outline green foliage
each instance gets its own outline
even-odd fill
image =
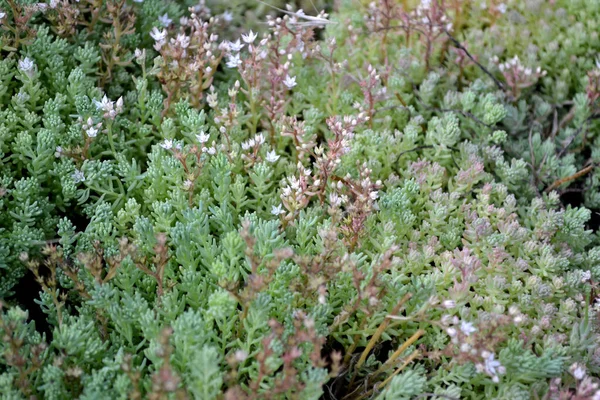
[[[312,6],[333,6],[315,1],[297,3],[305,12],[283,11],[261,2],[171,1],[33,2],[0,0],[0,299],[0,388],[3,398],[94,399],[226,399],[413,398],[580,399],[596,397],[600,370],[597,282],[600,278],[600,248],[594,222],[600,202],[596,137],[600,76],[595,57],[600,47],[596,26],[600,8],[594,1],[516,2],[441,2],[337,1],[331,16],[313,13]],[[579,201],[569,205],[568,193],[581,193]],[[26,293],[19,284],[37,285]],[[247,25],[252,18],[268,24]]]

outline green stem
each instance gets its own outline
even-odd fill
[[[114,142],[112,134],[112,127],[113,123],[111,122],[108,127],[108,139],[111,152],[115,160],[117,159],[117,154],[115,149]]]

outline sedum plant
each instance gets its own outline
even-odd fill
[[[592,225],[595,190],[594,140],[582,132],[595,124],[594,8],[585,13],[570,3],[471,1],[343,1],[330,4],[332,14],[260,2],[250,4],[143,0],[29,2],[0,0],[0,117],[0,332],[0,391],[5,398],[84,399],[409,399],[414,398],[599,399],[598,280],[600,276],[600,247]],[[514,38],[538,21],[541,12],[546,29],[529,33],[532,48],[522,48]],[[586,178],[590,186],[578,205],[567,204],[566,191],[579,189]],[[266,24],[244,25],[240,15],[256,15]],[[544,53],[562,42],[566,49],[556,57]],[[556,21],[585,19],[577,29]],[[521,63],[534,47],[540,54]]]

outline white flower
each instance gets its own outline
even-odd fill
[[[167,32],[166,30],[159,30],[159,29],[155,27],[151,30],[150,35],[156,42],[162,42],[166,38]]]
[[[203,153],[209,153],[207,154],[212,155],[216,154],[216,148],[214,147],[206,148],[208,147],[203,147],[202,150]],[[214,145],[214,140],[213,143]]]
[[[184,190],[188,190],[192,187],[193,183],[191,180],[187,179],[186,181],[185,179],[183,186]]]
[[[121,98],[120,96],[116,102],[116,111],[120,113],[121,111],[122,113],[123,105],[123,100],[122,95]]]
[[[233,14],[229,11],[225,11],[222,15],[224,20],[227,22],[231,22],[233,19]]]
[[[464,321],[462,321],[461,324],[460,328],[463,333],[468,336],[477,330],[473,325],[472,323]]]
[[[34,66],[34,62],[28,57],[25,57],[25,58],[19,61],[18,64],[18,68],[22,71],[26,73],[28,73],[33,70]]]
[[[586,371],[585,370],[582,366],[577,363],[575,363],[570,367],[570,371],[574,377],[578,380],[580,380],[584,379],[586,375]]]
[[[4,19],[6,15],[6,13],[2,11],[0,11],[0,20]]]
[[[506,13],[507,9],[507,8],[506,4],[502,3],[496,7],[499,12],[503,14]]]
[[[284,84],[284,85],[291,89],[297,85],[295,77],[290,77],[288,74],[283,82]]]
[[[274,215],[279,215],[284,213],[283,209],[281,204],[277,206],[272,206],[271,214]]]
[[[141,3],[145,0],[132,0],[137,3]]]
[[[173,148],[173,140],[167,139],[166,138],[164,142],[160,144],[161,147],[167,150],[169,150]]]
[[[338,207],[342,204],[342,200],[335,192],[331,192],[329,196],[330,203],[332,207]]]
[[[278,156],[274,150],[273,151],[267,152],[266,159],[267,162],[274,163],[280,158],[279,154]]]
[[[226,65],[229,68],[236,68],[242,64],[239,54],[234,54],[236,55],[230,55],[228,58]]]
[[[63,148],[61,146],[57,146],[55,150],[55,152],[54,154],[56,158],[58,158],[62,156],[63,152]]]
[[[190,42],[190,37],[182,33],[178,34],[176,39],[180,46],[185,49],[186,48],[189,46]]]
[[[257,38],[257,34],[250,30],[250,31],[247,35],[243,34],[242,35],[242,39],[245,43],[249,44],[253,43],[256,38]]]
[[[592,271],[588,270],[584,272],[583,272],[581,276],[581,282],[584,283],[591,279],[591,272]]]
[[[96,128],[92,126],[86,130],[86,135],[91,138],[95,138],[96,137],[99,130]]]
[[[160,23],[164,26],[167,27],[172,23],[172,18],[171,20],[166,12],[165,14],[161,16],[158,18]]]
[[[235,360],[240,363],[245,361],[247,359],[248,355],[246,351],[242,350],[237,350],[234,354]]]
[[[442,302],[442,306],[447,309],[451,309],[455,307],[456,305],[455,301],[451,300],[446,300]]]
[[[235,42],[230,42],[228,43],[230,51],[237,52],[241,51],[244,46],[245,45],[241,43],[239,39]]]
[[[197,140],[202,144],[203,144],[209,141],[210,135],[205,133],[206,132],[201,132],[200,134],[196,135]]]
[[[485,370],[489,375],[493,376],[497,375],[497,372],[500,372],[501,363],[499,361],[495,360],[495,354],[491,353],[486,357],[485,362]]]
[[[108,96],[104,95],[101,101],[96,100],[94,99],[93,101],[96,106],[97,109],[101,109],[105,111],[109,111],[113,109],[113,104],[115,103],[111,101],[106,97]]]
[[[72,174],[72,177],[75,183],[79,183],[85,181],[85,177],[82,171],[78,170],[74,170],[76,171]]]

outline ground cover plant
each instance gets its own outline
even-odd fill
[[[600,91],[599,0],[452,0],[298,1],[293,4],[260,1],[54,0],[44,3],[22,0],[0,0],[0,397],[8,399],[549,399],[571,400],[600,399],[600,355],[599,314],[600,246],[597,231],[600,206],[597,138]]]

